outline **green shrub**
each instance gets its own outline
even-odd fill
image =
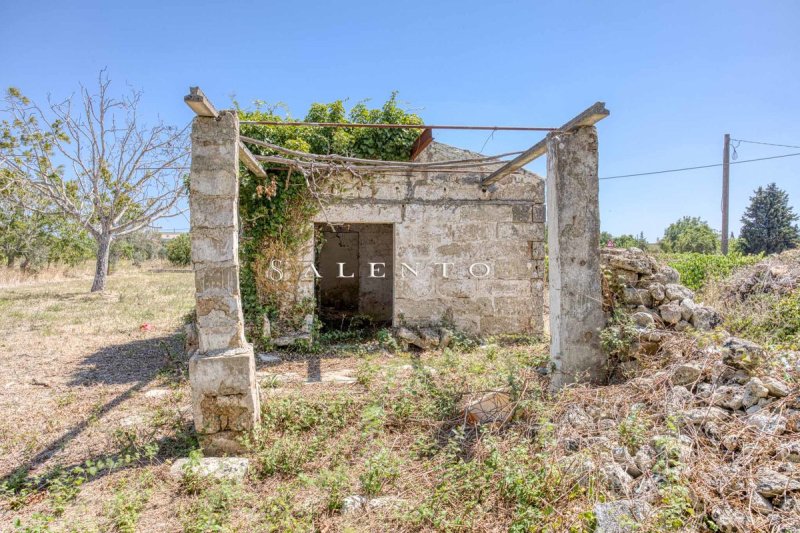
[[[762,259],[763,255],[750,256],[734,253],[727,255],[715,255],[699,253],[674,253],[662,256],[668,265],[676,269],[680,276],[681,283],[693,290],[699,290],[710,280],[723,278],[729,276],[736,268],[754,264]]]
[[[661,247],[665,252],[682,253],[698,253],[713,254],[719,248],[719,235],[706,222],[698,217],[690,217],[686,216],[671,224],[666,230],[660,243]]]
[[[189,234],[181,234],[168,242],[166,246],[166,258],[173,264],[179,266],[188,266],[191,262],[191,243]]]
[[[762,294],[751,296],[746,302],[733,306],[726,311],[726,328],[734,334],[747,338],[759,343],[774,346],[780,346],[794,350],[800,348],[800,290],[791,294],[782,296],[775,294]]]

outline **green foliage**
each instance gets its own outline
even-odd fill
[[[660,243],[663,250],[669,252],[685,253],[689,252],[711,254],[718,250],[719,244],[719,236],[706,222],[698,217],[692,217],[686,216],[671,224],[665,231],[664,236]]]
[[[297,172],[292,173],[281,167],[267,167],[268,178],[264,180],[244,171],[240,180],[239,209],[242,225],[242,238],[240,242],[242,303],[247,323],[255,325],[266,313],[272,324],[273,333],[278,334],[284,329],[291,329],[307,313],[314,313],[314,303],[294,302],[284,296],[293,290],[289,282],[281,283],[269,280],[268,275],[272,260],[285,262],[295,257],[297,252],[312,236],[313,226],[310,222],[320,207],[305,178]],[[410,129],[330,128],[271,126],[244,124],[240,127],[242,135],[267,141],[291,149],[317,154],[337,154],[363,158],[389,160],[408,160],[410,149],[421,130]],[[313,122],[422,124],[420,117],[401,109],[394,94],[379,108],[369,108],[365,102],[359,102],[348,111],[341,99],[327,104],[314,103],[303,120]],[[238,109],[241,120],[292,121],[291,117],[278,115],[279,109],[257,101],[254,110]],[[321,178],[316,184],[317,189],[337,189],[342,183],[330,183]],[[255,154],[273,155],[269,148],[251,147]],[[297,276],[300,272],[286,272],[286,278]]]
[[[638,449],[644,442],[647,430],[647,425],[643,415],[639,410],[632,410],[620,423],[618,429],[620,440],[629,450],[634,451]]]
[[[50,209],[44,200],[25,193],[21,188],[8,181],[6,170],[0,168],[0,259],[4,260],[7,266],[13,266],[19,261],[20,269],[35,271],[47,265],[60,263],[73,266],[93,256],[95,247],[91,237],[77,224],[59,213]],[[24,207],[18,202],[24,202],[31,208]]]
[[[137,524],[141,513],[149,499],[152,492],[151,487],[154,480],[151,472],[146,472],[141,481],[140,486],[128,487],[123,484],[115,493],[114,497],[110,503],[108,513],[109,519],[115,531],[122,533],[135,533]]]
[[[189,234],[181,234],[167,242],[166,247],[166,257],[169,262],[177,266],[189,266],[191,263],[191,242]]]
[[[112,264],[121,259],[127,260],[138,266],[144,261],[158,258],[163,255],[164,246],[159,233],[151,230],[143,230],[115,239],[112,243],[110,254],[110,260]]]
[[[616,237],[605,231],[600,233],[600,247],[610,247],[629,248],[633,247],[645,250],[647,249],[648,243],[643,232],[636,236],[628,234],[624,234]]]
[[[181,513],[185,533],[203,533],[215,531],[227,531],[226,525],[235,505],[242,497],[240,487],[227,482],[218,482],[210,485],[202,491],[199,498],[195,499],[190,507]]]
[[[607,326],[600,331],[600,337],[601,347],[607,355],[620,359],[629,354],[633,344],[637,339],[639,334],[629,314],[616,308],[613,313],[612,317]]]
[[[758,343],[795,350],[800,349],[800,291],[796,291],[787,295],[767,294],[752,295],[742,306],[735,306],[726,314],[726,326],[732,333],[752,340]]]
[[[665,254],[662,258],[670,266],[677,270],[682,284],[694,290],[699,290],[711,280],[720,279],[728,276],[736,269],[740,267],[754,264],[762,259],[762,255],[748,256],[732,251],[728,255],[699,253]]]
[[[382,449],[365,461],[365,469],[359,477],[360,484],[364,493],[369,496],[375,496],[379,494],[385,486],[390,484],[400,476],[399,461],[386,449]]]
[[[742,226],[739,245],[744,252],[750,254],[763,253],[768,254],[779,253],[785,250],[796,247],[800,241],[800,231],[796,223],[799,217],[789,204],[788,194],[783,190],[777,187],[775,183],[771,183],[765,188],[759,187],[751,198],[750,203],[741,220]]]

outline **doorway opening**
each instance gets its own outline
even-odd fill
[[[316,224],[317,243],[315,261],[317,269],[321,276],[316,282],[316,298],[319,316],[325,328],[347,331],[356,328],[391,326],[393,313],[393,261],[394,253],[393,224],[336,223],[332,224]]]

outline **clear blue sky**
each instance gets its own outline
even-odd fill
[[[257,99],[287,103],[295,115],[302,115],[311,102],[346,98],[382,102],[394,90],[429,123],[557,126],[598,99],[606,102],[612,116],[600,123],[600,175],[606,176],[720,162],[723,136],[800,146],[800,3],[791,1],[615,2],[389,2],[223,2],[144,0],[133,2],[53,2],[0,0],[1,53],[0,86],[18,86],[31,97],[66,96],[82,81],[90,84],[104,66],[120,90],[126,82],[145,91],[144,113],[184,125],[193,116],[181,100],[190,85],[200,85],[218,107],[226,107],[234,95],[242,104]],[[721,169],[714,169],[601,182],[601,224],[613,234],[644,232],[651,241],[661,236],[666,225],[683,215],[701,216],[719,229]],[[800,212],[800,157],[732,166],[731,205],[732,229],[738,233],[739,220],[754,187],[774,181],[788,191],[795,209]],[[528,147],[540,138],[536,133],[496,133],[484,149],[492,153]],[[436,139],[478,151],[485,144],[487,133],[438,132]],[[738,150],[741,159],[800,151],[742,144]],[[187,228],[186,220],[164,221],[164,228]],[[529,167],[544,174],[543,160]]]

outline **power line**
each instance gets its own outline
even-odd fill
[[[763,145],[779,147],[791,148],[800,149],[800,145],[793,145],[779,144],[764,142],[754,141],[739,139],[730,139],[734,141],[741,143],[745,143]]]
[[[714,164],[663,170],[631,174],[603,177],[598,179],[605,180],[625,178],[660,174],[671,173],[717,167],[723,166],[721,162]],[[783,158],[796,156],[800,156],[800,152],[795,153],[766,157],[730,162],[731,165]]]

